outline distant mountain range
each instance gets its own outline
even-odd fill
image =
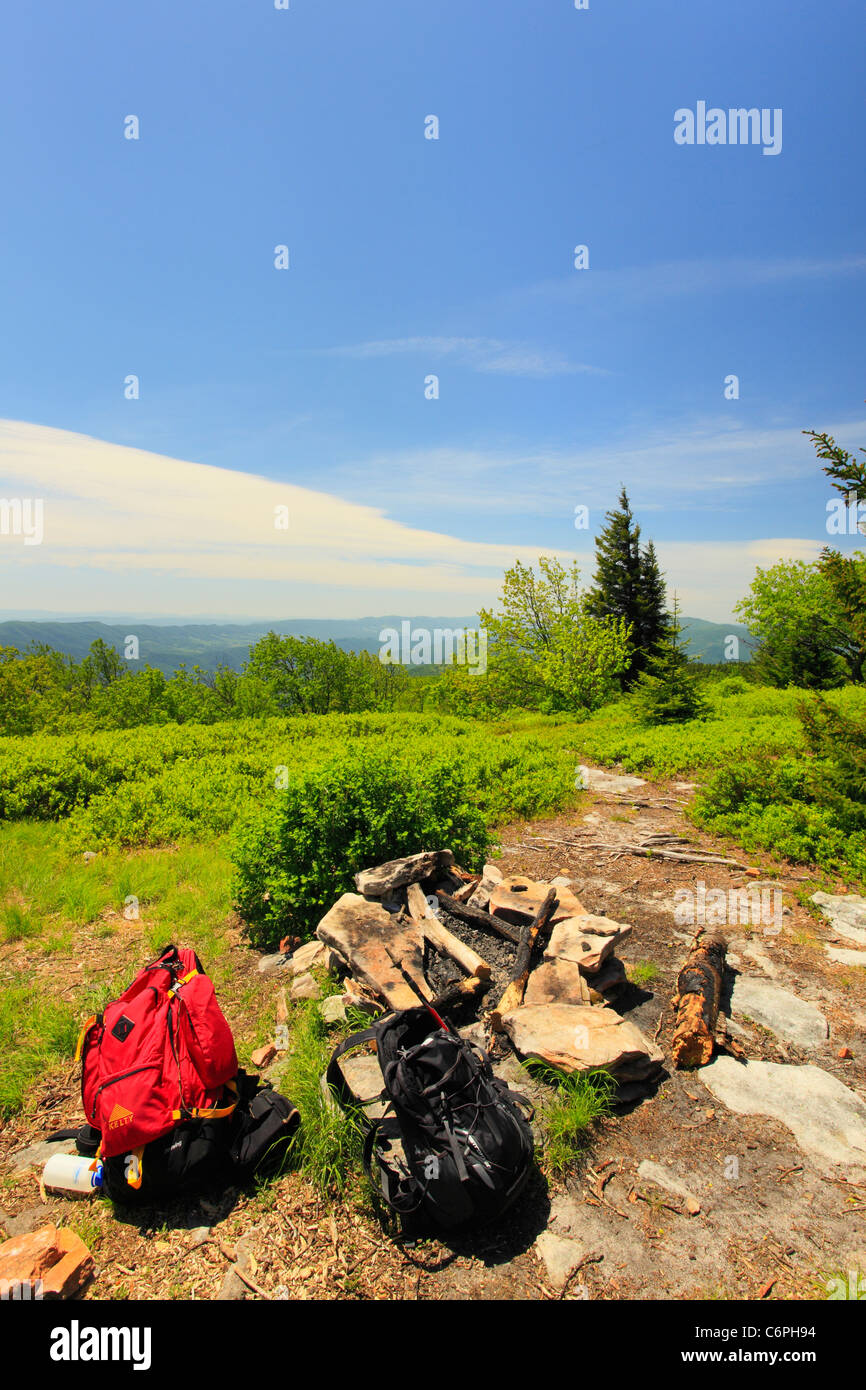
[[[125,624],[70,620],[13,620],[0,622],[0,646],[11,646],[23,651],[32,643],[41,643],[81,661],[93,641],[100,638],[123,654],[127,637],[134,634],[139,640],[139,661],[129,663],[134,670],[149,665],[169,674],[182,663],[211,670],[222,664],[239,671],[248,657],[250,646],[271,630],[280,635],[308,636],[326,641],[331,640],[345,650],[379,651],[381,630],[401,627],[405,614],[355,619],[303,619],[233,623],[196,623],[167,625],[130,621]],[[732,635],[739,637],[739,660],[750,660],[749,633],[741,623],[722,624],[688,617],[680,619],[689,657],[711,663],[726,660],[725,641]],[[478,628],[477,615],[457,617],[412,617],[412,626],[430,629]]]

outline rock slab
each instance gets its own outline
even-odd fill
[[[571,1238],[559,1236],[549,1231],[545,1231],[538,1236],[534,1248],[545,1267],[549,1284],[555,1290],[562,1289],[584,1258],[584,1248],[579,1242]]]
[[[360,1052],[343,1057],[340,1061],[341,1070],[348,1087],[360,1105],[363,1105],[365,1115],[370,1119],[376,1119],[384,1115],[388,1104],[387,1099],[380,1099],[385,1085],[376,1055]]]
[[[606,1070],[619,1079],[631,1081],[644,1080],[658,1072],[664,1059],[662,1051],[642,1033],[638,1027],[609,1008],[583,1005],[554,1004],[524,1005],[503,1015],[503,1027],[521,1056],[535,1058],[568,1073]]]
[[[571,960],[587,975],[594,975],[613,952],[615,948],[631,934],[632,926],[619,923],[608,918],[585,913],[571,917],[556,923],[544,953],[545,960]]]
[[[680,1181],[670,1170],[655,1162],[648,1160],[642,1160],[638,1167],[638,1177],[651,1182],[672,1194],[683,1198],[688,1203],[688,1208],[696,1213],[700,1208],[700,1201],[685,1184]]]
[[[515,925],[519,925],[536,915],[550,890],[550,884],[538,882],[522,875],[512,875],[503,879],[490,894],[488,911],[495,916],[499,916]],[[558,905],[550,920],[555,923],[566,918],[583,914],[584,907],[571,890],[560,886],[556,891]]]
[[[32,1144],[12,1154],[10,1158],[10,1165],[13,1172],[25,1170],[32,1167],[42,1167],[54,1154],[74,1154],[78,1151],[74,1139],[51,1142],[41,1141]]]
[[[601,769],[592,768],[586,765],[579,765],[580,784],[583,788],[616,794],[625,793],[646,785],[645,779],[633,776],[621,774],[613,774]]]
[[[578,965],[567,959],[544,961],[530,974],[523,1002],[528,1005],[541,1005],[553,1003],[589,1005],[591,1001],[589,987]]]
[[[814,1005],[808,1003],[780,986],[769,981],[738,974],[733,987],[731,998],[734,1013],[751,1019],[785,1040],[807,1049],[815,1048],[825,1042],[830,1034],[827,1020]]]
[[[391,861],[376,867],[361,870],[354,877],[358,892],[368,897],[380,897],[402,886],[422,880],[447,869],[454,864],[454,856],[450,850],[440,850],[420,853]]]
[[[347,893],[342,895],[318,925],[316,935],[347,961],[354,976],[393,1009],[417,1007],[418,999],[389,957],[389,949],[426,999],[432,997],[423,973],[423,937],[419,927],[399,922],[380,905],[356,894]]]
[[[827,945],[825,949],[829,958],[836,963],[852,966],[866,966],[866,951],[859,951]]]
[[[502,881],[503,875],[497,866],[491,863],[485,863],[481,880],[478,886],[468,900],[469,905],[476,907],[482,910],[487,910],[491,893]]]
[[[818,905],[837,933],[858,945],[866,947],[866,898],[854,894],[834,895],[817,892],[812,895],[811,901]]]
[[[800,1148],[825,1172],[831,1172],[835,1164],[866,1166],[866,1103],[839,1080],[813,1064],[799,1066],[753,1061],[742,1063],[723,1055],[695,1073],[715,1098],[735,1113],[768,1116],[779,1121],[791,1130]]]

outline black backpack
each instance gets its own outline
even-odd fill
[[[359,1103],[348,1089],[338,1059],[347,1051],[374,1039],[384,1082],[382,1096],[390,1102],[384,1117],[371,1123],[360,1111],[365,1133],[364,1166],[372,1181],[374,1160],[382,1193],[387,1204],[402,1216],[426,1217],[443,1228],[490,1221],[504,1211],[522,1190],[531,1172],[533,1155],[532,1108],[527,1100],[494,1076],[487,1053],[449,1029],[436,1026],[427,1008],[419,1007],[397,1012],[380,1023],[349,1037],[333,1051],[326,1078],[344,1109],[359,1111]]]
[[[291,1145],[300,1115],[289,1100],[268,1086],[259,1087],[257,1077],[238,1071],[239,1101],[230,1119],[190,1120],[179,1123],[168,1133],[144,1146],[140,1159],[134,1154],[119,1154],[103,1161],[102,1190],[114,1201],[125,1206],[140,1206],[199,1193],[214,1185],[242,1184],[255,1177],[267,1177],[278,1171]],[[86,1124],[79,1129],[59,1130],[48,1139],[74,1138],[79,1154],[94,1158],[101,1140],[100,1131]]]

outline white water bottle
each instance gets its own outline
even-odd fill
[[[58,1153],[49,1158],[43,1171],[43,1186],[57,1191],[93,1194],[102,1187],[102,1164],[99,1160],[73,1155]]]

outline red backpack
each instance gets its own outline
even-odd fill
[[[237,1058],[231,1031],[216,999],[213,985],[193,951],[168,945],[154,962],[143,968],[121,996],[84,1024],[75,1058],[82,1057],[82,1097],[87,1121],[101,1134],[100,1156],[105,1159],[139,1149],[171,1131],[180,1121],[218,1119],[231,1115],[237,1104]]]

